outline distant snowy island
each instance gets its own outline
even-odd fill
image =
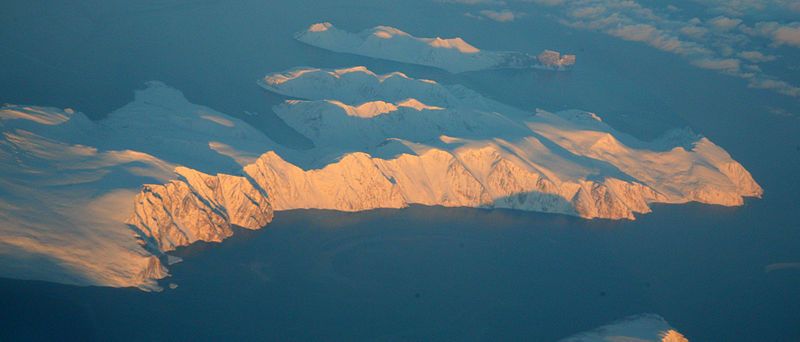
[[[432,38],[416,37],[399,29],[388,26],[379,26],[356,33],[344,31],[327,22],[314,24],[294,36],[297,40],[310,45],[336,52],[341,52],[401,62],[435,67],[454,73],[490,69],[515,68],[538,68],[558,70],[564,70],[575,64],[576,59],[575,55],[562,55],[557,51],[547,50],[536,56],[520,52],[482,50],[468,43],[461,38]]]
[[[131,286],[149,290],[159,289],[157,280],[167,276],[167,252],[197,241],[219,242],[233,234],[233,227],[260,229],[283,209],[323,209],[353,211],[421,205],[453,207],[500,208],[571,215],[589,219],[631,219],[651,211],[650,204],[696,202],[729,206],[742,205],[745,197],[760,197],[763,191],[744,167],[709,139],[685,129],[667,132],[661,139],[645,142],[611,128],[596,114],[578,110],[557,111],[525,110],[497,102],[461,85],[445,85],[433,80],[412,78],[400,72],[377,74],[362,66],[339,69],[300,67],[263,76],[257,83],[265,90],[288,97],[273,109],[282,120],[315,143],[311,150],[295,150],[279,145],[243,121],[210,108],[190,103],[181,92],[157,81],[136,92],[134,101],[96,122],[71,109],[14,105],[0,107],[0,192],[9,195],[0,200],[0,255],[17,263],[0,265],[0,276],[84,285]],[[325,24],[314,24],[297,39],[320,47],[460,71],[520,65],[503,53],[482,52],[461,40],[419,39],[384,26],[355,37]],[[544,58],[552,63],[571,64],[575,58],[548,51]],[[427,60],[408,59],[431,47]]]
[[[593,330],[577,334],[573,336],[560,340],[559,342],[600,342],[610,341],[651,342],[688,342],[689,340],[676,330],[674,330],[664,318],[655,314],[642,314],[640,315],[631,316],[597,328]]]

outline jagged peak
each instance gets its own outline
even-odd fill
[[[378,74],[363,66],[356,66],[352,67],[335,69],[324,69],[309,67],[298,67],[282,72],[277,72],[266,75],[263,79],[263,82],[268,85],[279,85],[294,80],[300,79],[307,75],[322,74],[337,79],[349,74],[361,74],[369,76],[376,79],[381,82],[396,77],[407,79],[412,79],[405,74],[397,71],[384,74]],[[417,79],[418,81],[435,84],[436,82],[431,80]]]
[[[346,115],[354,117],[365,118],[372,118],[397,111],[402,108],[405,109],[412,109],[417,111],[430,110],[444,110],[444,107],[430,106],[425,104],[413,98],[408,99],[394,103],[379,100],[373,101],[369,101],[356,105],[350,105],[337,100],[323,100],[322,102],[330,104],[342,109]],[[313,101],[291,100],[286,100],[285,104],[294,105],[304,103],[315,102]]]
[[[472,54],[480,52],[480,49],[479,49],[463,40],[462,38],[458,37],[445,39],[438,37],[430,39],[426,39],[428,44],[433,47],[447,49],[452,49],[457,50],[462,53]]]
[[[278,164],[289,163],[285,160],[273,150],[270,150],[262,154],[257,158],[257,162],[262,163],[280,163]],[[249,167],[249,164],[248,166],[245,167]]]
[[[377,26],[373,28],[366,30],[367,34],[382,39],[391,39],[397,37],[409,38],[423,42],[432,47],[446,49],[452,49],[464,53],[478,53],[480,50],[459,37],[449,38],[433,37],[435,38],[419,38],[397,28],[389,26]]]
[[[335,100],[326,100],[326,102],[334,105],[342,109],[349,116],[364,118],[370,118],[396,111],[398,107],[391,103],[379,100],[366,102],[356,106],[351,106]]]
[[[342,156],[338,159],[338,162],[344,165],[352,163],[360,163],[371,162],[373,158],[371,155],[365,152],[350,152],[352,153],[347,153]]]
[[[454,159],[454,155],[445,150],[437,148],[430,148],[423,151],[418,155],[424,159],[434,159],[445,160]]]
[[[189,179],[205,178],[212,176],[196,170],[188,167],[179,166],[174,169],[174,172],[180,176]]]
[[[279,85],[295,79],[301,78],[303,75],[322,71],[323,70],[318,68],[304,67],[296,67],[289,70],[281,72],[277,72],[266,75],[261,81],[268,85]]]

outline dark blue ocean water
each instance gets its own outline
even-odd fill
[[[183,91],[189,100],[242,118],[244,110],[261,114],[250,122],[278,142],[300,147],[308,142],[286,127],[269,109],[283,98],[259,90],[254,81],[266,73],[303,65],[337,68],[363,64],[378,72],[403,71],[412,76],[463,84],[493,98],[528,110],[576,108],[594,111],[613,126],[641,138],[651,138],[669,128],[689,126],[727,150],[750,171],[765,190],[764,198],[751,200],[738,209],[699,205],[663,206],[633,222],[588,221],[562,216],[494,210],[423,208],[348,213],[300,211],[278,213],[274,222],[261,231],[243,231],[221,244],[191,246],[179,252],[186,261],[170,267],[177,289],[148,294],[134,289],[82,288],[41,282],[0,279],[0,340],[190,340],[213,339],[335,340],[553,340],[633,314],[648,312],[660,314],[693,341],[800,341],[800,268],[765,271],[768,264],[800,262],[800,106],[796,99],[746,87],[744,81],[693,67],[676,57],[633,42],[622,42],[602,34],[568,29],[532,9],[524,19],[505,24],[469,19],[449,5],[434,2],[342,1],[337,3],[250,1],[184,1],[162,2],[82,1],[66,3],[9,0],[0,5],[0,102],[76,108],[97,119],[132,100],[132,92],[148,80],[160,80]],[[452,75],[437,70],[323,51],[292,41],[291,34],[311,23],[326,20],[352,31],[380,24],[394,25],[417,35],[461,36],[479,47],[537,52],[545,48],[577,53],[579,62],[570,73],[501,70]],[[788,68],[783,78],[799,83],[798,69]],[[787,50],[784,60],[799,61]]]
[[[550,341],[633,314],[657,312],[694,341],[793,341],[800,337],[800,270],[764,271],[768,264],[797,259],[798,229],[776,223],[761,214],[764,204],[754,201],[737,210],[697,205],[663,207],[635,222],[590,222],[564,216],[513,212],[416,207],[403,210],[380,210],[356,214],[319,211],[282,212],[270,226],[260,231],[241,231],[223,244],[200,244],[179,251],[186,261],[171,267],[173,276],[163,282],[180,284],[159,294],[130,289],[84,288],[30,281],[0,280],[0,340],[34,337],[55,340],[194,340],[217,339],[324,340],[517,340]]]

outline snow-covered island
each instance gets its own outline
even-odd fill
[[[559,342],[602,342],[606,341],[669,342],[687,342],[689,341],[683,334],[672,328],[664,318],[655,314],[640,314],[622,319],[586,332],[580,333],[561,340]]]
[[[482,50],[470,44],[460,37],[450,38],[433,37],[435,38],[416,37],[397,28],[386,26],[378,26],[355,33],[339,29],[329,22],[312,24],[305,30],[299,32],[294,36],[298,41],[330,51],[348,53],[375,58],[434,67],[455,73],[491,69],[514,68],[537,68],[557,70],[565,70],[575,63],[575,55],[561,55],[554,51],[546,50],[537,56],[519,52]]]

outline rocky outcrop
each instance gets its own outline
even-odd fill
[[[273,216],[272,208],[266,197],[243,177],[220,174],[213,176],[179,166],[176,171],[180,178],[163,185],[145,185],[135,200],[134,214],[127,222],[138,229],[146,241],[153,243],[160,251],[167,251],[199,241],[219,242],[233,234],[232,225],[250,229],[258,229],[270,222]]]

